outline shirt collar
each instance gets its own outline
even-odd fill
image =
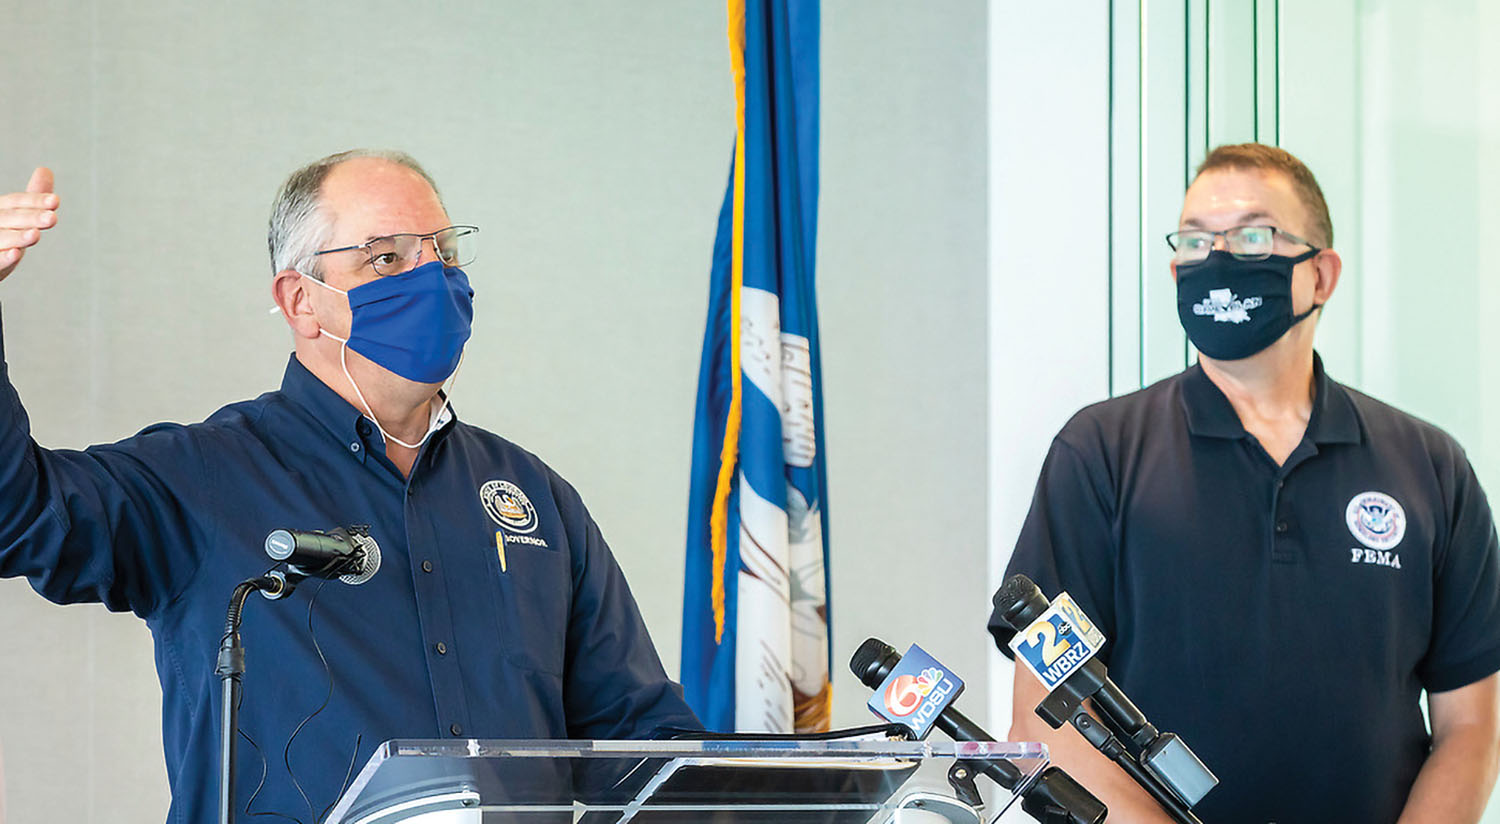
[[[1305,438],[1315,443],[1359,443],[1363,436],[1363,425],[1345,387],[1327,377],[1319,355],[1314,352],[1314,403]],[[1203,371],[1201,364],[1196,364],[1184,373],[1181,399],[1190,433],[1199,436],[1235,439],[1245,437],[1247,433],[1228,399]]]
[[[362,413],[314,375],[292,353],[283,378],[280,392],[304,409],[337,439],[346,445],[359,442],[360,438],[357,428],[358,422],[364,417]]]
[[[363,432],[359,423],[367,418],[363,411],[355,407],[314,375],[292,354],[289,359],[281,387],[282,393],[303,408],[345,446],[360,442],[366,434],[377,431],[373,425],[367,424]],[[432,413],[429,426],[433,430],[430,440],[438,438],[456,416],[449,403],[441,403]],[[365,450],[358,450],[362,462]],[[379,442],[378,433],[373,440]]]
[[[1327,377],[1319,355],[1314,352],[1314,375],[1316,390],[1314,409],[1309,426],[1308,436],[1316,443],[1361,443],[1364,436],[1364,428],[1356,408],[1346,389],[1342,385]]]

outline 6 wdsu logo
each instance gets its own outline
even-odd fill
[[[962,692],[964,683],[918,646],[914,644],[894,666],[881,685],[869,699],[867,705],[876,715],[889,721],[907,726],[920,738],[925,738],[938,717]]]
[[[479,497],[486,512],[502,529],[496,532],[497,545],[503,548],[504,543],[517,543],[545,547],[549,546],[544,539],[530,535],[537,529],[538,523],[537,511],[524,492],[516,484],[502,480],[489,480],[479,488]]]

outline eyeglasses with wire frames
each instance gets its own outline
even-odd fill
[[[426,234],[403,233],[374,238],[362,244],[317,251],[310,258],[341,252],[360,250],[368,254],[368,263],[381,276],[399,275],[413,269],[421,258],[424,241],[431,239],[437,256],[445,266],[461,267],[473,262],[476,254],[478,226],[469,225],[454,225]]]
[[[1166,241],[1175,253],[1174,260],[1178,263],[1191,263],[1206,259],[1214,247],[1217,238],[1224,237],[1226,250],[1235,257],[1242,260],[1262,260],[1273,254],[1278,236],[1292,243],[1306,246],[1315,251],[1322,250],[1302,238],[1269,225],[1245,225],[1219,231],[1197,230],[1182,230],[1166,234]]]

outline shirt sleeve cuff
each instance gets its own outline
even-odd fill
[[[1500,646],[1458,663],[1434,668],[1424,668],[1422,675],[1423,686],[1430,692],[1444,692],[1472,684],[1500,670]]]

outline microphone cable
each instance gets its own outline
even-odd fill
[[[251,807],[264,786],[268,776],[268,764],[263,752],[254,739],[242,729],[238,730],[239,734],[255,751],[262,765],[262,772],[255,789],[245,804],[243,811],[247,817],[260,817],[271,816],[302,824],[298,818],[274,811],[252,811]],[[243,692],[240,696],[240,703],[243,704]]]
[[[319,815],[318,820],[324,820],[328,814],[337,804],[347,790],[352,780],[353,770],[359,749],[362,742],[362,732],[356,735],[355,749],[351,754],[350,762],[346,771],[346,775],[340,789],[333,800],[324,809]]]
[[[318,715],[329,706],[335,687],[335,677],[317,638],[313,622],[314,608],[323,589],[331,579],[323,578],[314,590],[308,604],[307,621],[309,637],[323,667],[328,683],[328,688],[322,703],[298,724],[288,739],[283,752],[283,760],[293,786],[301,797],[314,824],[320,819],[314,809],[312,801],[298,779],[290,761],[290,750],[298,734]],[[362,740],[362,733],[358,733],[343,787],[335,795],[334,801],[326,807],[324,812],[331,810],[348,785]]]

